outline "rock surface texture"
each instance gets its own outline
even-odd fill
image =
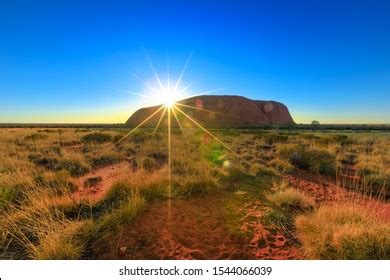
[[[194,120],[205,127],[213,128],[251,127],[274,124],[289,125],[294,123],[287,107],[281,102],[253,100],[244,97],[225,95],[221,96],[213,95],[204,95],[189,98],[176,102],[175,108],[171,114],[171,123],[172,127],[179,127],[190,128],[195,126]],[[154,113],[162,106],[156,106],[138,109],[127,121],[126,124],[129,127],[135,127]],[[168,116],[167,112],[162,116],[164,109],[162,109],[147,121],[142,127],[156,127],[161,118],[160,126],[166,126],[168,121]]]

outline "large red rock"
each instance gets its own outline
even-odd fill
[[[239,96],[231,96],[225,95],[221,96],[213,95],[205,95],[185,99],[177,102],[176,107],[171,114],[171,124],[174,128],[179,126],[177,119],[182,127],[195,127],[194,122],[184,115],[184,112],[192,119],[205,127],[212,128],[247,127],[252,127],[273,124],[289,125],[294,123],[288,109],[284,104],[273,101],[265,101],[253,100]],[[130,127],[135,127],[159,109],[162,105],[152,107],[142,108],[138,110],[127,120],[126,125]],[[146,122],[142,127],[156,127],[164,110],[161,110]],[[167,113],[162,117],[161,125],[167,125]]]

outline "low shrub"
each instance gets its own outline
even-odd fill
[[[71,223],[65,223],[62,225],[54,228],[40,237],[37,245],[30,246],[30,256],[32,259],[43,260],[77,260],[81,258],[84,250],[85,250],[84,245],[80,240],[78,240],[76,232],[80,229],[80,225],[83,223],[77,222]]]
[[[173,191],[176,196],[180,197],[203,196],[212,192],[217,191],[218,187],[217,183],[211,178],[213,177],[198,175],[200,176],[191,176],[182,178],[178,181],[174,182],[173,187]]]
[[[134,192],[130,183],[124,180],[122,181],[115,182],[105,195],[103,199],[101,200],[97,206],[98,209],[104,210],[108,210],[119,207],[123,202],[128,200],[132,195]]]
[[[81,139],[82,142],[88,144],[100,144],[104,143],[109,142],[112,140],[112,136],[109,134],[99,132],[95,132],[83,136]]]
[[[165,180],[161,180],[144,185],[140,190],[140,193],[147,201],[162,200],[168,197],[169,195],[169,184],[168,180],[163,179]]]
[[[160,165],[155,159],[147,157],[143,159],[141,164],[143,169],[144,169],[149,172],[156,170],[160,168]]]
[[[314,214],[298,216],[295,222],[298,236],[306,253],[310,258],[317,259],[390,259],[390,225],[369,214],[366,210],[360,207],[347,205],[335,205],[331,206],[321,206]]]
[[[75,160],[62,160],[61,162],[60,160],[61,169],[64,169],[69,171],[70,175],[74,177],[81,176],[89,172],[89,168],[81,164],[79,161]]]
[[[84,235],[93,242],[96,242],[98,239],[110,234],[114,234],[122,227],[126,225],[132,221],[137,215],[143,209],[145,202],[144,198],[140,196],[140,194],[134,191],[129,197],[121,202],[112,212],[108,212],[103,216],[95,223],[94,223],[85,231]]]
[[[314,209],[314,199],[307,196],[302,192],[293,188],[288,188],[272,194],[267,195],[267,199],[274,204],[288,211],[299,212],[309,211]]]
[[[103,156],[95,157],[90,159],[90,163],[93,168],[100,167],[113,164],[119,162],[120,160],[120,158],[118,156],[114,155],[101,155]]]
[[[268,225],[279,227],[285,229],[291,228],[293,225],[293,217],[287,213],[278,209],[271,209],[265,213],[262,217],[262,220],[264,224],[270,226]]]
[[[281,159],[288,160],[293,166],[297,168],[311,171],[316,173],[333,175],[336,171],[336,157],[332,154],[326,150],[310,147],[298,146],[293,146],[289,145],[287,146],[283,146],[278,148],[278,155]]]
[[[75,160],[60,160],[56,158],[45,157],[41,157],[35,158],[30,157],[30,159],[34,164],[45,168],[54,172],[56,171],[65,170],[69,171],[70,175],[75,177],[83,175],[89,172],[89,168],[81,164],[79,161]]]

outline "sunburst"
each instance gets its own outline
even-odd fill
[[[158,108],[133,128],[116,143],[117,144],[124,140],[155,116],[162,111],[162,112],[153,131],[153,135],[156,133],[165,117],[167,118],[168,166],[168,195],[169,207],[170,209],[171,187],[171,160],[172,148],[171,142],[172,120],[172,115],[183,134],[187,136],[183,127],[179,119],[179,115],[184,117],[200,129],[206,133],[228,150],[234,153],[230,147],[228,146],[220,139],[196,120],[181,109],[180,107],[186,108],[218,114],[222,114],[220,112],[216,112],[202,108],[195,107],[180,103],[179,101],[183,99],[216,92],[230,87],[225,87],[207,91],[200,92],[192,95],[188,94],[187,90],[192,86],[194,82],[192,82],[181,88],[180,85],[181,84],[187,67],[193,54],[191,53],[186,62],[175,83],[171,84],[169,71],[168,71],[166,84],[164,84],[149,59],[148,60],[154,76],[158,88],[154,87],[150,84],[137,76],[135,76],[139,81],[143,83],[148,90],[148,94],[139,93],[120,89],[115,89],[130,94],[150,99],[159,104]]]

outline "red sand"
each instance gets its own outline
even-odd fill
[[[208,197],[191,198],[186,200],[173,200],[169,202],[160,202],[150,205],[144,213],[136,218],[132,224],[124,228],[117,238],[107,238],[94,248],[94,256],[105,259],[116,259],[120,258],[127,259],[293,259],[302,258],[299,252],[292,244],[291,245],[281,233],[274,235],[264,228],[259,221],[254,221],[262,214],[256,211],[248,211],[248,215],[242,220],[242,227],[253,232],[249,237],[236,235],[229,232],[225,226],[223,198],[215,197]],[[253,205],[244,208],[253,210]]]
[[[82,201],[88,200],[94,202],[100,200],[109,189],[114,182],[129,175],[132,172],[128,163],[126,162],[122,162],[117,164],[104,167],[95,170],[83,176],[78,178],[75,182],[79,190],[72,194],[73,199],[77,201]],[[95,185],[88,187],[84,186],[84,182],[88,179],[93,177],[101,177],[101,181]]]

